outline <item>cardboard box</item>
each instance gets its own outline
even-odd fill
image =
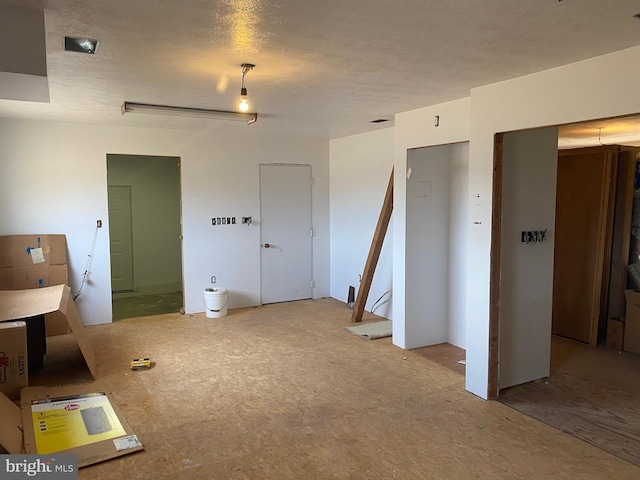
[[[607,323],[607,327],[606,342],[607,347],[614,348],[618,350],[623,350],[624,328],[624,322],[620,320],[616,319],[608,319]]]
[[[33,317],[40,315],[59,312],[61,316],[65,318],[79,346],[88,367],[94,379],[96,378],[96,362],[94,354],[84,331],[84,326],[71,296],[70,288],[64,284],[40,289],[5,291],[0,291],[0,322]]]
[[[640,293],[633,290],[625,290],[626,305],[626,312],[624,338],[623,344],[625,350],[633,353],[640,354]]]
[[[55,285],[68,284],[68,273],[66,265],[50,265],[43,264],[26,267],[5,267],[0,269],[0,290],[19,290],[37,288],[41,288]]]
[[[96,363],[94,354],[84,332],[84,328],[70,293],[70,288],[64,284],[40,289],[9,291],[0,291],[0,323],[0,327],[14,323],[16,318],[29,318],[54,313],[64,318],[70,327],[92,376],[96,379]],[[5,395],[0,392],[0,446],[12,454],[29,453],[36,453],[31,408],[22,411]],[[112,406],[116,417],[127,435],[123,437],[109,439],[111,444],[106,440],[85,446],[77,446],[64,453],[79,454],[79,466],[87,465],[142,449],[142,445],[135,439],[127,438],[133,433],[113,402],[109,393],[104,393]],[[73,398],[95,392],[99,393],[106,392],[104,386],[90,384],[90,386],[77,385],[65,387],[22,387],[20,399],[23,403],[27,401],[29,406],[34,399],[39,400],[62,396]],[[31,432],[26,432],[23,442],[23,427],[30,426]],[[25,442],[28,437],[30,442],[28,448]],[[26,324],[22,332],[26,335]],[[7,337],[0,334],[0,339]],[[96,435],[93,439],[101,438]]]
[[[20,290],[47,287],[57,285],[69,285],[66,252],[66,235],[14,235],[12,236],[0,236],[0,290]],[[55,315],[47,314],[45,318],[46,332],[47,336],[59,335],[69,333],[69,327],[65,320]]]
[[[0,290],[20,290],[45,287],[59,285],[68,285],[68,272],[67,265],[48,265],[43,264],[39,265],[26,267],[10,267],[0,268]],[[45,314],[46,336],[50,336],[66,334],[70,331],[66,319],[54,313]]]
[[[65,235],[14,235],[0,237],[0,267],[24,267],[42,264],[53,265],[62,265],[67,263],[66,248],[66,239]]]
[[[9,454],[20,454],[24,452],[23,441],[22,418],[20,408],[0,392],[0,444]]]
[[[45,332],[47,337],[67,334],[71,332],[69,325],[65,316],[61,312],[58,311],[45,314]]]
[[[0,391],[7,397],[12,400],[16,400],[20,398],[20,388],[28,386],[27,331],[26,323],[23,321],[14,321],[8,322],[0,323]]]
[[[82,467],[138,451],[143,450],[143,446],[118,408],[111,394],[101,382],[90,384],[48,387],[29,387],[22,390],[21,400],[22,422],[24,429],[24,448],[26,454],[36,454],[57,453],[78,455],[78,466]],[[54,428],[48,429],[49,417]],[[38,424],[34,425],[34,415],[38,420]]]
[[[145,449],[117,406],[111,394],[101,382],[91,384],[45,387],[27,387],[22,389],[20,409],[0,393],[0,445],[12,454],[41,454],[54,453],[78,455],[78,466],[82,467]]]

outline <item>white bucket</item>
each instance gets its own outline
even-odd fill
[[[204,289],[204,302],[207,318],[221,318],[227,316],[228,296],[228,290],[225,288],[213,288],[209,287]]]

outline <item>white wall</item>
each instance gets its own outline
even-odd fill
[[[258,305],[260,292],[259,187],[259,164],[273,162],[311,164],[313,177],[314,255],[315,298],[329,295],[329,146],[327,141],[254,133],[244,125],[238,125],[237,134],[224,134],[209,130],[191,131],[111,127],[93,125],[0,120],[0,234],[37,233],[62,233],[67,234],[71,288],[77,290],[85,266],[97,219],[107,220],[107,195],[106,154],[123,154],[174,156],[182,158],[183,265],[187,313],[203,312],[203,290],[209,283],[211,275],[217,275],[218,285],[230,288],[230,308]],[[89,281],[77,303],[85,325],[111,322],[111,305],[108,228],[99,231]],[[211,216],[251,216],[257,220],[252,226],[211,227]]]
[[[411,348],[418,345],[410,338],[412,327],[407,325],[406,316],[406,290],[407,286],[406,265],[413,260],[407,250],[407,150],[415,148],[464,142],[469,140],[470,98],[462,99],[396,115],[395,119],[394,158],[395,177],[394,188],[393,263],[393,285],[394,291],[393,316],[395,320],[393,324],[393,343],[403,348]],[[437,114],[440,118],[439,126],[435,127],[434,118]],[[466,196],[462,195],[462,201],[466,201]]]
[[[405,317],[407,337],[406,349],[447,342],[464,348],[466,332],[465,326],[466,282],[466,250],[468,146],[467,142],[408,150],[407,165],[412,175],[406,180],[406,280]]]
[[[466,388],[481,397],[487,398],[489,327],[489,285],[492,177],[494,133],[548,126],[640,112],[640,96],[637,91],[637,80],[640,76],[640,46],[508,81],[474,89],[471,93],[471,113],[469,237],[468,259],[467,344]],[[617,74],[622,68],[625,74]]]
[[[449,254],[448,277],[449,288],[448,303],[448,323],[447,342],[466,349],[466,327],[467,315],[466,306],[467,284],[466,280],[467,272],[468,212],[469,156],[469,142],[451,145],[450,167],[451,171],[449,210]]]
[[[501,278],[499,378],[500,389],[549,376],[551,335],[556,186],[558,131],[555,127],[510,133],[504,136],[503,157],[502,232],[501,251]],[[547,230],[546,241],[539,243],[521,243],[521,231]]]
[[[331,296],[346,303],[349,285],[359,289],[359,274],[363,273],[364,268],[384,198],[393,164],[394,148],[394,136],[393,127],[364,134],[330,140],[330,199],[331,251],[330,270]],[[365,308],[369,312],[375,302],[386,292],[391,289],[392,281],[392,220],[385,238]],[[379,303],[374,313],[386,318],[392,319],[391,295],[387,294]]]

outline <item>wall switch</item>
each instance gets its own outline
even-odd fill
[[[539,243],[545,241],[547,236],[547,229],[543,229],[545,230],[523,231],[521,233],[521,243],[527,243],[525,244],[534,243]]]
[[[97,220],[97,228],[102,228],[102,220]]]

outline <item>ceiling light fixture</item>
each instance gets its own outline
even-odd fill
[[[259,114],[255,113],[230,111],[195,108],[170,106],[162,105],[127,102],[125,101],[122,105],[121,110],[122,114],[129,113],[142,113],[159,114],[183,116],[228,120],[246,121],[249,124],[255,123]]]
[[[95,54],[97,50],[99,45],[99,41],[97,40],[85,38],[72,37],[64,36],[64,50],[74,52],[80,53]]]
[[[254,64],[246,63],[241,64],[242,70],[241,88],[240,97],[241,99],[238,107],[240,111],[244,112],[248,111],[249,105],[248,106],[247,91],[244,81],[245,75],[256,66]]]

